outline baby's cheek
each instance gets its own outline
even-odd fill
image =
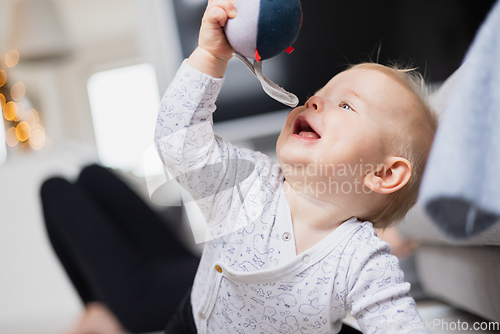
[[[382,153],[383,147],[380,136],[375,135],[367,132],[363,135],[359,135],[355,137],[351,138],[347,152],[349,152],[346,157],[346,162],[350,164],[372,164],[383,163],[383,158]]]

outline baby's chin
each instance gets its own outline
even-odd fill
[[[311,164],[310,157],[306,157],[298,153],[296,148],[291,145],[291,143],[285,142],[281,143],[279,141],[277,145],[276,152],[277,158],[280,165],[306,165]]]
[[[283,150],[278,151],[278,149],[276,152],[279,165],[283,167],[284,166],[289,167],[287,168],[292,168],[295,166],[301,165],[303,166],[308,164],[308,162],[304,159],[299,158],[301,157],[294,157],[293,154],[287,154],[287,152]]]

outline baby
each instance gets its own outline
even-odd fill
[[[212,115],[225,70],[233,52],[221,28],[237,13],[231,0],[210,0],[204,15],[199,37],[199,46],[183,64],[163,98],[156,130],[155,141],[160,157],[170,172],[193,196],[208,225],[212,238],[206,243],[191,294],[180,322],[195,322],[171,325],[170,332],[183,331],[193,327],[199,333],[337,333],[349,308],[364,333],[395,332],[428,333],[409,294],[410,285],[405,282],[396,257],[389,254],[389,245],[377,238],[374,227],[383,228],[402,218],[415,201],[420,180],[436,127],[435,118],[419,94],[418,80],[409,72],[374,64],[359,64],[337,75],[304,104],[290,112],[277,143],[278,165],[262,153],[238,148],[212,133]],[[249,166],[249,176],[240,171]]]

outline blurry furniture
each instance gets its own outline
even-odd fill
[[[399,232],[405,237],[418,240],[421,244],[416,251],[416,264],[420,282],[425,293],[430,297],[439,299],[451,305],[489,320],[500,321],[500,251],[500,221],[485,231],[467,239],[456,239],[446,236],[425,213],[420,201],[409,213],[398,227]],[[446,80],[431,97],[431,103],[436,111],[441,112],[445,109],[451,93],[460,74],[460,69]]]
[[[496,223],[492,228],[470,239],[462,240],[455,240],[445,236],[424,213],[422,208],[418,205],[413,208],[399,227],[399,231],[406,237],[415,239],[421,242],[416,252],[416,260],[417,270],[422,287],[427,295],[441,300],[451,305],[490,320],[500,321],[500,222]]]

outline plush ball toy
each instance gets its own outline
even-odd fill
[[[229,19],[225,28],[225,33],[229,42],[236,51],[246,57],[259,61],[271,58],[285,51],[292,52],[291,45],[297,38],[300,30],[302,19],[302,12],[300,0],[236,0],[235,7],[237,11],[237,16],[233,19]]]
[[[294,50],[290,45],[297,39],[302,23],[302,12],[300,0],[236,0],[235,5],[237,12],[236,18],[229,19],[225,27],[225,33],[228,41],[235,50],[234,55],[242,61],[258,78],[265,92],[274,99],[290,107],[295,107],[299,101],[295,95],[288,92],[274,83],[262,73],[262,60],[269,59],[285,51],[289,53]],[[247,58],[255,59],[253,65]]]

